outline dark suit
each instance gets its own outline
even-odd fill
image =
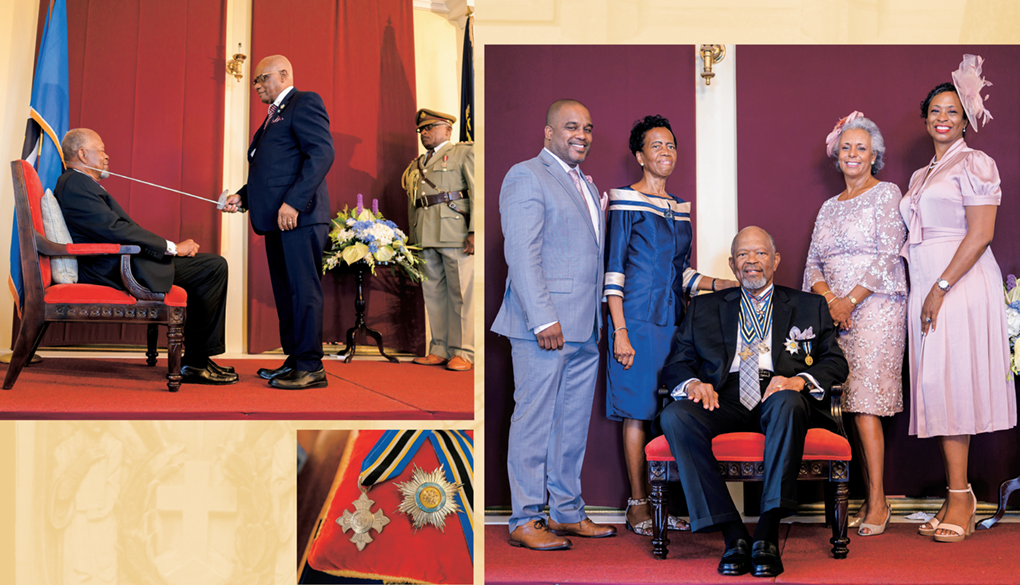
[[[329,120],[322,99],[317,94],[293,89],[283,99],[275,116],[265,121],[255,133],[248,151],[249,172],[247,184],[238,191],[242,206],[250,211],[251,223],[256,234],[265,236],[267,257],[278,316],[282,348],[288,357],[285,365],[299,370],[316,371],[321,369],[323,296],[320,279],[322,253],[326,244],[331,213],[325,178],[334,160],[334,148],[329,129]],[[277,222],[278,211],[284,202],[299,212],[296,228],[280,232]]]
[[[719,394],[719,407],[712,411],[705,410],[702,405],[683,398],[673,402],[660,414],[659,420],[679,468],[694,530],[707,530],[720,523],[740,519],[719,472],[711,447],[712,438],[723,433],[742,431],[765,433],[765,483],[761,506],[762,512],[777,508],[792,510],[797,505],[795,486],[807,429],[811,427],[830,428],[834,425],[827,402],[810,395],[807,385],[802,392],[778,391],[749,411],[739,401],[739,376],[729,371],[736,356],[741,293],[739,288],[723,292],[695,297],[675,338],[674,348],[662,372],[662,383],[671,390],[693,378],[712,385]],[[824,390],[845,380],[848,374],[848,364],[836,341],[837,334],[823,297],[775,285],[773,296],[771,352],[775,375],[790,377],[803,373],[810,374]],[[809,354],[803,342],[796,353],[786,350],[785,343],[793,327],[813,330]],[[806,356],[811,354],[813,365],[807,366]]]
[[[69,169],[58,180],[54,192],[74,243],[112,243],[141,246],[141,254],[132,257],[132,273],[141,284],[155,292],[168,292],[172,285],[181,286],[188,294],[184,339],[186,350],[183,364],[204,368],[207,357],[224,353],[225,296],[228,278],[227,262],[217,254],[200,253],[193,257],[175,257],[167,255],[167,240],[139,226],[107,192],[102,186],[88,175]],[[120,255],[78,257],[79,283],[98,284],[124,290],[120,274]]]

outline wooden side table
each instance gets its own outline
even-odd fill
[[[346,338],[346,347],[337,353],[338,357],[342,356],[345,363],[350,363],[355,355],[356,347],[356,335],[360,332],[374,339],[382,356],[394,363],[400,363],[397,358],[386,354],[382,340],[381,334],[377,331],[368,327],[365,320],[365,311],[366,305],[363,294],[363,286],[365,274],[370,269],[365,261],[358,261],[352,265],[355,271],[357,293],[355,301],[356,319],[354,326],[347,331]],[[376,266],[387,266],[388,262],[377,262]]]

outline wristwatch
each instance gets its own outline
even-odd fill
[[[951,286],[947,280],[941,278],[936,281],[936,286],[941,290],[946,293],[950,290]]]

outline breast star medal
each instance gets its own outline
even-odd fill
[[[405,497],[397,510],[410,516],[416,530],[428,524],[444,531],[446,515],[459,512],[459,507],[453,498],[460,486],[447,481],[441,466],[429,474],[415,465],[411,480],[407,482],[394,484]]]
[[[349,529],[354,531],[350,541],[356,544],[359,551],[363,550],[367,544],[373,541],[369,533],[373,528],[380,534],[384,526],[391,521],[383,515],[382,510],[377,510],[373,513],[369,510],[375,502],[367,497],[367,494],[363,491],[358,499],[353,502],[355,509],[354,514],[345,509],[342,516],[336,519],[345,534]]]

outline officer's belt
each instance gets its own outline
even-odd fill
[[[415,202],[415,207],[422,208],[427,208],[433,205],[447,203],[466,198],[466,196],[463,191],[456,191],[454,192],[443,192],[433,195],[419,195]]]

